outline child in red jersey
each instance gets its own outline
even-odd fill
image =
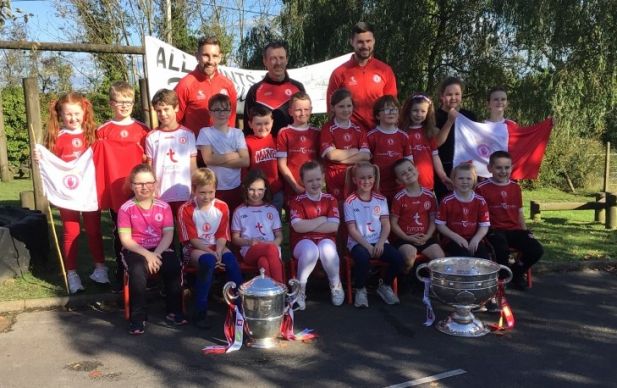
[[[437,203],[434,194],[419,184],[419,174],[413,163],[407,159],[401,159],[394,164],[394,171],[397,179],[405,188],[396,194],[392,203],[390,219],[392,232],[395,238],[393,243],[398,249],[405,261],[405,272],[409,272],[413,267],[418,251],[430,260],[443,257],[444,253],[434,237],[435,227],[435,217],[437,210]]]
[[[345,199],[344,188],[347,167],[361,161],[369,161],[371,156],[366,137],[366,132],[351,121],[353,110],[353,103],[351,94],[349,90],[343,88],[335,90],[330,99],[332,119],[321,127],[320,148],[321,156],[326,163],[326,190],[341,202]]]
[[[497,151],[490,155],[488,168],[493,176],[477,185],[476,191],[487,201],[491,222],[491,226],[487,238],[493,247],[497,262],[508,266],[509,250],[510,246],[521,252],[520,260],[510,266],[513,273],[513,278],[510,284],[517,289],[524,290],[526,286],[524,275],[530,267],[538,261],[543,254],[543,248],[526,226],[523,213],[521,187],[509,178],[513,167],[510,154],[505,151]]]
[[[235,282],[238,288],[242,282],[242,275],[236,258],[226,245],[230,240],[230,216],[229,209],[226,203],[216,198],[216,191],[217,179],[213,171],[207,168],[199,168],[193,173],[191,180],[192,198],[181,206],[178,213],[179,223],[179,237],[183,247],[183,253],[185,260],[198,269],[196,280],[195,315],[194,320],[196,325],[201,328],[208,328],[207,318],[208,298],[215,268],[224,268],[229,281]]]
[[[113,115],[112,119],[100,126],[96,131],[97,146],[105,145],[103,172],[106,190],[103,196],[106,200],[101,201],[101,208],[108,208],[114,225],[113,233],[114,237],[114,250],[117,266],[115,280],[118,285],[122,284],[124,268],[120,252],[122,247],[117,230],[117,213],[121,205],[129,199],[130,195],[125,189],[125,180],[135,165],[142,163],[145,159],[144,152],[145,138],[149,130],[147,126],[131,117],[134,103],[134,89],[130,84],[124,81],[119,81],[112,83],[109,92],[109,103]],[[98,164],[97,172],[101,171]]]
[[[422,94],[414,94],[405,101],[400,116],[401,128],[407,132],[411,146],[414,164],[418,171],[419,175],[418,179],[420,186],[433,191],[434,185],[434,174],[437,175],[442,182],[446,187],[451,188],[452,183],[445,173],[442,163],[437,150],[437,145],[435,140],[438,130],[435,125],[434,107],[431,99]]]
[[[146,138],[146,155],[148,163],[153,166],[157,178],[156,187],[156,193],[158,198],[170,204],[175,218],[177,216],[177,209],[191,197],[191,173],[197,169],[196,160],[197,152],[195,142],[195,136],[191,130],[179,124],[176,119],[176,114],[178,110],[178,98],[174,91],[166,89],[161,89],[153,96],[152,105],[156,112],[159,123],[159,127],[151,131]]]
[[[291,245],[294,258],[298,260],[298,278],[300,282],[300,292],[297,299],[298,309],[305,310],[306,286],[309,276],[320,259],[330,283],[332,305],[339,306],[344,302],[344,295],[339,274],[340,262],[336,247],[335,239],[339,224],[339,213],[338,204],[335,198],[329,194],[322,192],[322,188],[324,176],[321,165],[313,160],[303,164],[299,171],[302,184],[306,191],[289,201],[291,233]]]
[[[346,177],[346,186],[355,188],[354,192],[346,199],[344,206],[345,220],[349,233],[347,247],[354,262],[354,282],[356,289],[354,303],[355,307],[369,307],[365,285],[368,278],[370,266],[370,259],[378,259],[389,264],[385,278],[376,291],[386,304],[396,304],[400,303],[398,296],[394,293],[391,285],[395,277],[402,272],[404,265],[402,257],[395,247],[389,244],[387,239],[390,233],[389,213],[386,198],[378,193],[380,179],[378,166],[367,162],[360,162],[348,170]]]
[[[44,146],[63,161],[68,162],[78,159],[95,141],[95,130],[94,115],[91,102],[78,92],[70,92],[51,102],[49,109],[49,118],[47,124],[47,133]],[[103,245],[100,224],[101,211],[83,212],[59,208],[60,216],[63,226],[63,253],[69,289],[71,295],[84,289],[80,277],[76,271],[77,265],[78,244],[77,239],[81,231],[80,218],[83,217],[85,230],[88,237],[88,244],[95,263],[95,268],[90,278],[97,283],[109,284],[108,271],[104,261]]]
[[[281,129],[277,136],[277,153],[279,172],[285,183],[285,188],[286,202],[292,200],[294,196],[306,192],[301,182],[300,171],[301,166],[308,161],[318,159],[318,153],[320,132],[318,128],[312,127],[309,122],[312,110],[311,101],[309,95],[303,92],[298,92],[290,98],[289,113],[293,119],[293,123],[290,125]]]
[[[232,211],[242,202],[241,183],[241,168],[249,166],[249,156],[243,132],[239,129],[228,125],[232,104],[228,95],[222,94],[216,94],[209,100],[208,105],[212,122],[212,126],[201,128],[196,141],[204,161],[216,174],[218,184],[216,194],[219,199],[227,204]]]
[[[489,255],[488,250],[483,241],[488,231],[490,224],[488,208],[485,200],[473,191],[478,176],[472,163],[463,163],[458,165],[452,170],[451,179],[453,183],[454,192],[442,199],[435,222],[439,231],[446,241],[441,244],[445,251],[451,256],[470,256],[488,259]]]
[[[242,183],[242,192],[245,203],[237,207],[233,215],[231,227],[232,237],[232,243],[240,248],[240,253],[245,262],[265,269],[265,275],[270,277],[279,282],[284,284],[283,267],[280,248],[283,239],[282,226],[278,210],[271,203],[272,195],[269,184],[261,169],[249,170]]]
[[[282,182],[279,175],[276,148],[276,143],[271,133],[273,122],[272,111],[262,105],[257,105],[249,110],[249,125],[254,134],[246,136],[246,142],[249,154],[249,167],[242,170],[244,177],[250,169],[261,169],[268,181],[272,195],[272,199],[271,203],[280,211],[282,209],[284,201],[282,187]]]
[[[374,116],[378,122],[378,126],[367,134],[367,139],[372,157],[372,163],[378,165],[382,183],[381,193],[391,202],[395,194],[403,187],[396,181],[392,167],[396,161],[402,158],[413,160],[412,152],[408,135],[397,127],[398,122],[399,104],[395,97],[386,95],[379,98],[375,103],[373,110]]]
[[[171,246],[173,240],[174,222],[170,206],[165,202],[155,198],[155,178],[152,167],[147,164],[141,164],[134,167],[128,177],[127,186],[131,187],[134,197],[123,204],[118,211],[118,228],[121,242],[123,246],[123,259],[126,263],[129,276],[130,300],[130,320],[129,333],[133,335],[144,334],[146,315],[146,286],[149,275],[160,272],[165,286],[166,298],[167,321],[174,325],[182,325],[187,323],[182,313],[181,292],[181,263]]]

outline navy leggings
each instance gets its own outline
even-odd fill
[[[216,256],[213,254],[207,253],[199,256],[199,266],[195,284],[196,292],[196,304],[195,306],[196,312],[205,312],[208,308],[208,296],[212,283],[216,262]],[[225,252],[222,257],[222,262],[225,266],[227,280],[235,282],[237,287],[238,287],[242,284],[243,280],[239,265],[234,255],[230,252]]]
[[[367,280],[370,268],[370,261],[371,257],[367,249],[357,243],[351,250],[351,256],[354,261],[354,280],[356,289],[364,288]],[[389,264],[384,280],[384,283],[389,286],[391,285],[394,278],[401,273],[404,266],[404,260],[398,250],[390,244],[386,243],[382,254],[378,259]]]

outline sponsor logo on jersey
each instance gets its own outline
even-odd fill
[[[221,89],[219,92],[219,94],[228,95],[228,91],[225,89]]]

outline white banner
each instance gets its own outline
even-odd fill
[[[178,81],[195,68],[197,61],[194,55],[186,53],[156,38],[148,36],[145,39],[145,47],[146,75],[151,99],[156,92],[163,88],[174,89]],[[327,108],[326,99],[327,86],[331,74],[334,69],[349,59],[351,54],[349,53],[342,56],[323,62],[296,69],[289,69],[288,73],[291,78],[302,83],[305,87],[312,100],[313,113],[325,113]],[[243,114],[244,101],[249,88],[263,78],[266,73],[266,70],[250,70],[224,66],[219,66],[219,71],[234,83],[238,96],[238,113]]]

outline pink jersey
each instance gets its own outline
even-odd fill
[[[325,162],[326,169],[325,173],[327,190],[339,200],[343,200],[346,169],[351,165],[332,161],[327,156],[328,153],[336,149],[343,150],[347,150],[355,148],[370,155],[370,151],[368,145],[366,137],[366,132],[352,122],[349,127],[343,127],[339,125],[333,119],[325,124],[321,129],[320,144],[320,153]]]
[[[480,183],[476,186],[477,193],[483,197],[487,203],[490,215],[491,227],[500,230],[517,230],[521,229],[520,220],[520,210],[522,207],[522,195],[520,186],[515,182],[511,180],[505,184],[498,184],[490,178]]]
[[[210,249],[215,250],[216,246],[216,240],[221,238],[230,241],[229,222],[229,209],[226,203],[215,198],[212,204],[207,210],[200,210],[194,200],[190,200],[182,205],[179,210],[179,238],[182,243],[187,243],[192,239],[198,239],[202,240],[204,244],[208,245]]]
[[[296,128],[290,125],[281,129],[277,136],[277,158],[287,158],[287,165],[297,183],[301,184],[300,172],[300,168],[305,162],[318,159],[318,155],[320,131],[318,128],[310,127],[303,129]],[[295,194],[291,188],[287,185],[285,194],[290,195]]]
[[[421,186],[432,190],[434,187],[434,178],[433,157],[439,154],[438,153],[436,143],[434,139],[428,139],[422,127],[415,128],[410,127],[407,132],[409,139],[413,157],[413,160],[419,174],[418,180]]]
[[[117,225],[119,234],[130,233],[133,240],[141,246],[147,249],[152,249],[157,247],[160,242],[165,231],[174,229],[174,222],[172,212],[170,206],[165,202],[155,198],[149,210],[142,209],[133,198],[123,204],[119,209]]]
[[[402,231],[407,235],[426,234],[432,221],[435,217],[437,210],[437,204],[435,196],[432,192],[424,188],[419,196],[411,196],[405,188],[395,195],[392,204],[391,213],[398,217],[398,224]]]
[[[268,134],[265,138],[260,138],[254,135],[250,135],[246,137],[246,143],[249,154],[250,163],[249,168],[243,169],[243,176],[251,169],[257,168],[263,171],[267,179],[273,194],[282,190],[282,183],[280,179],[278,170],[276,144],[271,134]]]
[[[486,227],[490,226],[489,212],[486,201],[480,196],[474,193],[472,199],[466,202],[459,199],[455,192],[445,197],[441,201],[435,223],[445,225],[451,230],[469,241],[475,234],[479,227]]]
[[[380,171],[380,176],[381,192],[388,198],[392,197],[403,187],[396,181],[396,177],[393,171],[393,166],[396,161],[403,158],[413,160],[412,152],[408,135],[399,129],[390,130],[386,131],[378,127],[367,133],[367,139],[372,157],[372,162],[378,166]]]
[[[327,217],[329,222],[339,223],[340,219],[339,213],[338,202],[332,195],[325,193],[321,193],[318,199],[311,199],[308,194],[304,193],[297,196],[288,203],[290,212],[291,234],[291,246],[292,250],[299,241],[303,239],[309,239],[316,243],[324,239],[329,239],[335,242],[336,233],[327,233],[315,232],[301,233],[295,232],[293,225],[299,221],[304,220],[308,220],[323,216]]]
[[[282,227],[278,211],[274,206],[267,204],[257,206],[241,205],[236,208],[232,220],[231,231],[240,233],[240,237],[247,239],[251,239],[269,241],[273,241],[275,238],[274,232],[281,230]],[[242,246],[240,252],[243,257],[250,247]]]
[[[180,125],[176,130],[170,131],[163,131],[156,129],[150,132],[146,138],[146,155],[148,159],[152,161],[152,165],[155,171],[156,180],[156,191],[159,198],[167,202],[173,202],[186,201],[190,198],[191,178],[191,158],[196,157],[197,153],[195,142],[195,137],[192,131]]]
[[[61,159],[66,162],[69,162],[78,159],[89,147],[86,143],[84,134],[82,130],[77,130],[73,131],[65,129],[61,129],[59,132],[54,146],[52,152]]]
[[[387,201],[385,197],[373,192],[369,201],[365,201],[359,198],[356,193],[352,193],[345,201],[344,206],[345,221],[347,224],[354,223],[357,229],[362,236],[368,243],[373,244],[377,243],[381,234],[381,220],[384,218],[388,219],[389,213]],[[350,251],[358,242],[348,235],[347,247]]]

